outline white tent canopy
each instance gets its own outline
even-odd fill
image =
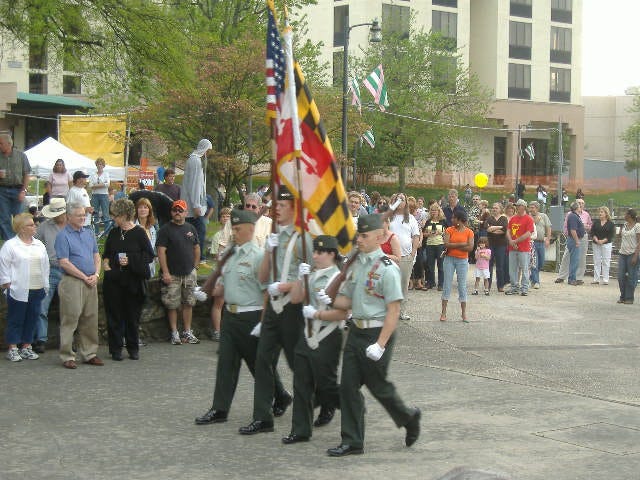
[[[72,174],[76,171],[81,170],[89,174],[95,173],[97,169],[93,160],[78,153],[62,144],[50,137],[40,143],[24,152],[28,159],[33,173],[40,178],[47,178],[52,171],[53,165],[58,158],[64,160],[67,171]],[[107,165],[104,170],[109,173],[111,181],[125,181],[125,167],[113,167]]]

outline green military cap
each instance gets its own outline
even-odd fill
[[[278,191],[277,200],[294,200],[294,196],[291,192],[286,185],[281,185],[278,187]]]
[[[231,213],[231,224],[234,225],[250,223],[251,224],[256,224],[257,217],[252,211],[234,209]]]
[[[338,242],[336,238],[332,236],[328,235],[320,235],[315,238],[313,242],[313,246],[314,250],[338,250]]]
[[[359,233],[364,233],[383,228],[382,220],[382,216],[379,214],[367,214],[369,215],[358,216],[358,227],[357,229]]]

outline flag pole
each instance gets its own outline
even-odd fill
[[[298,216],[300,226],[302,230],[301,238],[302,242],[303,262],[308,263],[309,261],[306,256],[307,249],[306,242],[306,234],[307,228],[303,202],[303,189],[300,158],[302,149],[302,140],[298,113],[297,90],[295,70],[293,55],[292,30],[289,24],[286,6],[285,7],[285,29],[283,37],[286,62],[286,67],[288,86],[285,91],[289,98],[289,103],[291,106],[291,120],[292,124],[296,170],[296,175],[298,195]],[[310,300],[309,295],[309,282],[308,275],[304,275],[305,295],[305,304],[309,304]],[[312,326],[310,322],[308,327],[311,333]]]

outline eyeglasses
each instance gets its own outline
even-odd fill
[[[174,207],[170,210],[173,212],[183,213],[185,210],[180,207]]]
[[[245,204],[244,207],[246,209],[258,209],[258,205],[249,204]]]

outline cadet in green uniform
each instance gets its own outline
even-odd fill
[[[314,250],[313,255],[315,270],[309,276],[308,280],[310,304],[303,307],[305,322],[303,333],[295,349],[294,390],[292,425],[291,433],[282,439],[283,444],[289,444],[306,441],[311,437],[314,405],[314,392],[316,392],[316,399],[324,411],[333,413],[339,405],[339,394],[337,382],[337,371],[339,362],[342,338],[339,322],[346,319],[346,313],[342,310],[328,310],[326,304],[318,302],[316,294],[324,290],[327,286],[340,271],[336,264],[338,256],[338,243],[336,238],[328,235],[319,235],[313,242]],[[303,301],[305,295],[304,276],[310,273],[310,265],[301,262],[299,269],[299,280],[291,291],[292,301]]]
[[[365,411],[364,398],[360,390],[365,384],[374,397],[382,404],[397,426],[406,428],[405,444],[410,447],[417,440],[420,430],[420,409],[408,408],[397,394],[394,385],[386,379],[394,342],[394,331],[397,325],[403,296],[400,281],[400,271],[397,265],[386,257],[380,248],[383,238],[382,218],[378,213],[359,217],[357,244],[360,253],[352,268],[335,301],[334,308],[344,310],[353,309],[348,339],[344,350],[340,390],[342,443],[326,452],[331,456],[342,456],[363,453],[364,437],[364,417]],[[329,296],[320,294],[319,298],[325,303],[331,303]]]
[[[224,296],[225,306],[223,311],[221,332],[213,402],[211,409],[203,415],[195,419],[195,423],[200,425],[226,422],[237,384],[242,359],[254,376],[258,338],[250,334],[260,320],[263,307],[263,286],[258,280],[258,273],[265,251],[253,243],[254,225],[257,219],[253,211],[233,210],[231,214],[231,221],[235,242],[235,251],[224,265],[220,279],[213,292],[213,296]],[[283,390],[278,378],[276,384]]]
[[[296,231],[294,223],[294,197],[285,186],[280,186],[278,193],[275,212],[279,230],[279,234],[270,234],[267,238],[265,247],[266,251],[261,264],[258,278],[262,282],[270,282],[268,289],[270,299],[262,323],[256,361],[253,420],[250,424],[239,429],[239,433],[246,435],[273,431],[273,409],[282,414],[292,400],[289,395],[274,398],[274,391],[276,375],[275,364],[283,348],[289,366],[293,371],[294,361],[294,348],[300,337],[303,328],[302,305],[291,303],[290,292],[298,276],[299,265],[305,258],[310,259],[312,255],[312,238],[305,231],[306,255],[303,255],[302,238]],[[272,251],[277,248],[275,276],[272,266]]]

